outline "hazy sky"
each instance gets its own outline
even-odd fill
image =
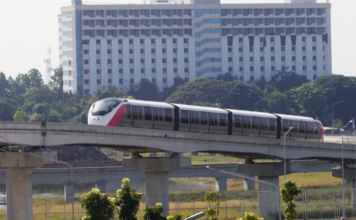
[[[46,56],[45,50],[47,46],[52,46],[52,66],[56,68],[59,64],[58,45],[58,26],[57,15],[60,14],[60,7],[71,5],[71,0],[19,0],[15,1],[11,0],[6,1],[2,0],[0,7],[0,72],[4,72],[8,76],[16,77],[18,73],[25,73],[32,68],[38,68],[43,74],[45,69],[44,60]],[[356,0],[329,0],[332,4],[332,9],[331,13],[332,19],[332,39],[333,73],[351,76],[356,76],[356,60],[355,56],[356,48],[356,29],[354,25],[356,18]],[[220,0],[224,3],[283,3],[285,0]],[[92,2],[135,3],[143,2],[142,0],[93,0]],[[326,2],[326,0],[318,0],[318,2]]]

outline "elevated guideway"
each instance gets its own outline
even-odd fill
[[[47,123],[48,124],[35,123],[1,122],[0,127],[0,135],[9,140],[12,145],[29,146],[51,146],[70,145],[93,146],[104,148],[108,148],[120,151],[135,153],[156,152],[172,152],[176,153],[197,152],[205,152],[218,153],[246,159],[259,159],[284,158],[283,143],[283,139],[262,138],[243,136],[235,136],[186,132],[120,127],[107,127],[71,124]],[[286,140],[286,148],[287,146],[286,158],[290,160],[305,159],[317,159],[337,162],[341,161],[342,155],[340,143],[328,143]],[[344,144],[344,155],[345,163],[354,163],[355,145]],[[0,145],[7,146],[9,143],[0,137]]]

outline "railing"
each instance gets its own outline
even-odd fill
[[[219,219],[224,220],[235,220],[244,215],[244,212],[253,212],[258,214],[260,210],[270,210],[272,213],[261,215],[267,220],[278,220],[278,210],[276,198],[278,199],[278,192],[268,192],[247,191],[243,192],[221,192],[220,215]],[[318,190],[309,190],[305,191],[296,198],[295,202],[297,206],[298,215],[298,219],[333,219],[342,217],[342,190],[336,189],[322,189]],[[71,219],[71,200],[62,198],[33,198],[33,215],[35,220],[56,220]],[[207,210],[207,205],[204,199],[205,193],[199,193],[197,194],[170,194],[169,199],[170,215],[177,213],[194,214]],[[346,218],[356,218],[355,201],[352,201],[352,189],[345,190]],[[81,206],[81,198],[75,197],[75,219],[79,220],[84,217],[85,211]],[[145,210],[147,197],[144,196],[141,202],[138,217],[142,219],[144,208]],[[266,192],[270,197],[270,201],[267,197],[268,204],[258,207],[259,197],[266,197]],[[0,220],[6,220],[6,205],[0,208]],[[284,208],[283,203],[280,207],[283,212]],[[200,219],[206,219],[206,216]],[[353,189],[355,194],[356,189]],[[116,215],[115,220],[118,219]]]

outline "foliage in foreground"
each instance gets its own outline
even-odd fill
[[[109,220],[113,219],[115,215],[114,214],[115,207],[114,202],[115,199],[102,194],[99,189],[92,189],[92,191],[88,193],[84,193],[82,197],[82,206],[86,211],[85,215],[83,219],[84,220]]]
[[[157,203],[154,207],[147,207],[144,211],[143,219],[146,220],[166,220],[166,216],[163,214],[163,210],[162,205],[161,203]]]
[[[117,193],[117,199],[115,202],[115,206],[119,207],[117,212],[119,217],[119,220],[137,220],[136,214],[139,211],[140,201],[142,198],[142,194],[138,193],[134,190],[130,190],[130,181],[127,177],[122,180],[122,189],[118,190]]]
[[[284,182],[280,190],[281,197],[283,202],[287,205],[287,207],[283,213],[284,216],[286,220],[292,220],[298,216],[298,214],[296,210],[296,206],[293,202],[295,198],[297,195],[302,193],[302,192],[301,188],[298,187],[295,182],[289,180],[285,182]]]
[[[207,191],[205,195],[205,200],[208,204],[208,209],[206,212],[207,216],[209,220],[218,220],[219,218],[220,200],[220,195],[218,192],[214,191],[215,192]]]
[[[182,220],[189,217],[191,215],[186,215],[182,213],[176,213],[178,214],[174,214],[173,216],[169,216],[168,215],[167,220]]]
[[[237,219],[238,220],[264,220],[264,219],[257,216],[255,216],[255,214],[251,212],[245,212],[245,216],[241,218]]]

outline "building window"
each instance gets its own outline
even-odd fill
[[[312,48],[313,51],[316,51],[316,47],[314,45]]]
[[[134,62],[134,60],[132,59],[130,59],[130,63],[133,64]]]
[[[184,48],[184,53],[188,53],[188,48]]]
[[[166,83],[167,82],[167,78],[163,78],[163,83]]]
[[[123,52],[122,49],[119,49],[118,52],[120,54],[124,53]]]
[[[264,67],[261,67],[260,70],[263,71],[264,71]]]
[[[140,52],[142,54],[146,51],[143,49],[141,49]]]
[[[231,74],[232,71],[232,67],[229,67],[228,70]]]
[[[131,54],[133,54],[134,50],[133,52],[133,49],[130,49],[129,52]]]
[[[145,60],[143,59],[141,59],[141,63],[144,64],[145,62]]]
[[[97,79],[97,84],[101,84],[101,79]]]
[[[166,49],[162,49],[162,53],[166,53]]]
[[[108,84],[112,84],[112,79],[108,79]]]
[[[163,73],[167,73],[167,69],[165,68],[163,68]]]
[[[152,68],[152,73],[156,73],[156,68]]]
[[[177,49],[175,47],[173,50],[173,53],[177,53]]]
[[[239,71],[243,71],[243,67],[241,67],[240,66]]]
[[[296,57],[294,55],[292,58],[292,61],[296,61]]]
[[[100,54],[102,52],[100,50],[96,50],[96,54]]]
[[[123,69],[119,69],[119,74],[123,74]]]
[[[112,74],[112,69],[108,69],[108,74]]]
[[[84,70],[84,74],[89,74],[91,72],[88,70]]]
[[[173,61],[173,63],[177,63],[177,58],[174,58]]]
[[[134,73],[134,69],[130,69],[130,73],[133,74]]]
[[[167,63],[167,62],[166,58],[163,58],[162,61],[163,63]]]
[[[186,68],[184,69],[185,73],[189,73],[189,68]]]
[[[273,46],[272,48],[271,46],[271,50],[273,53],[275,48]]]
[[[101,60],[97,60],[97,64],[101,64]]]
[[[90,80],[84,80],[85,85],[86,84],[89,84],[90,82]]]
[[[275,67],[273,65],[271,68],[271,71],[275,71]]]
[[[145,69],[143,67],[141,70],[141,73],[145,73]]]
[[[302,47],[302,51],[306,51],[306,47]]]
[[[101,44],[101,40],[96,40],[96,44]]]
[[[123,79],[119,79],[119,83],[123,83]]]
[[[264,61],[264,57],[260,57],[260,61]]]
[[[317,66],[313,66],[313,70],[317,70]]]
[[[177,73],[178,72],[178,68],[174,68],[174,73]]]
[[[101,70],[99,69],[97,69],[97,74],[101,74]]]
[[[254,58],[252,57],[250,57],[250,62],[253,62],[254,60]]]
[[[303,66],[303,70],[305,71],[306,70],[306,66]]]
[[[134,79],[130,79],[130,83],[133,84],[134,83]]]
[[[274,62],[275,61],[275,57],[271,57],[271,61]]]
[[[295,71],[296,70],[296,66],[292,66],[292,71]]]
[[[155,52],[155,49],[151,49],[151,51],[154,55]]]
[[[184,63],[188,63],[188,58],[184,58]]]
[[[304,61],[306,61],[306,56],[303,56],[302,59]]]
[[[156,63],[156,59],[152,59],[152,63]]]
[[[133,44],[133,40],[131,38],[129,41],[129,44]]]
[[[108,64],[112,64],[112,60],[110,59],[108,59]]]
[[[250,71],[254,71],[254,67],[250,67]]]

